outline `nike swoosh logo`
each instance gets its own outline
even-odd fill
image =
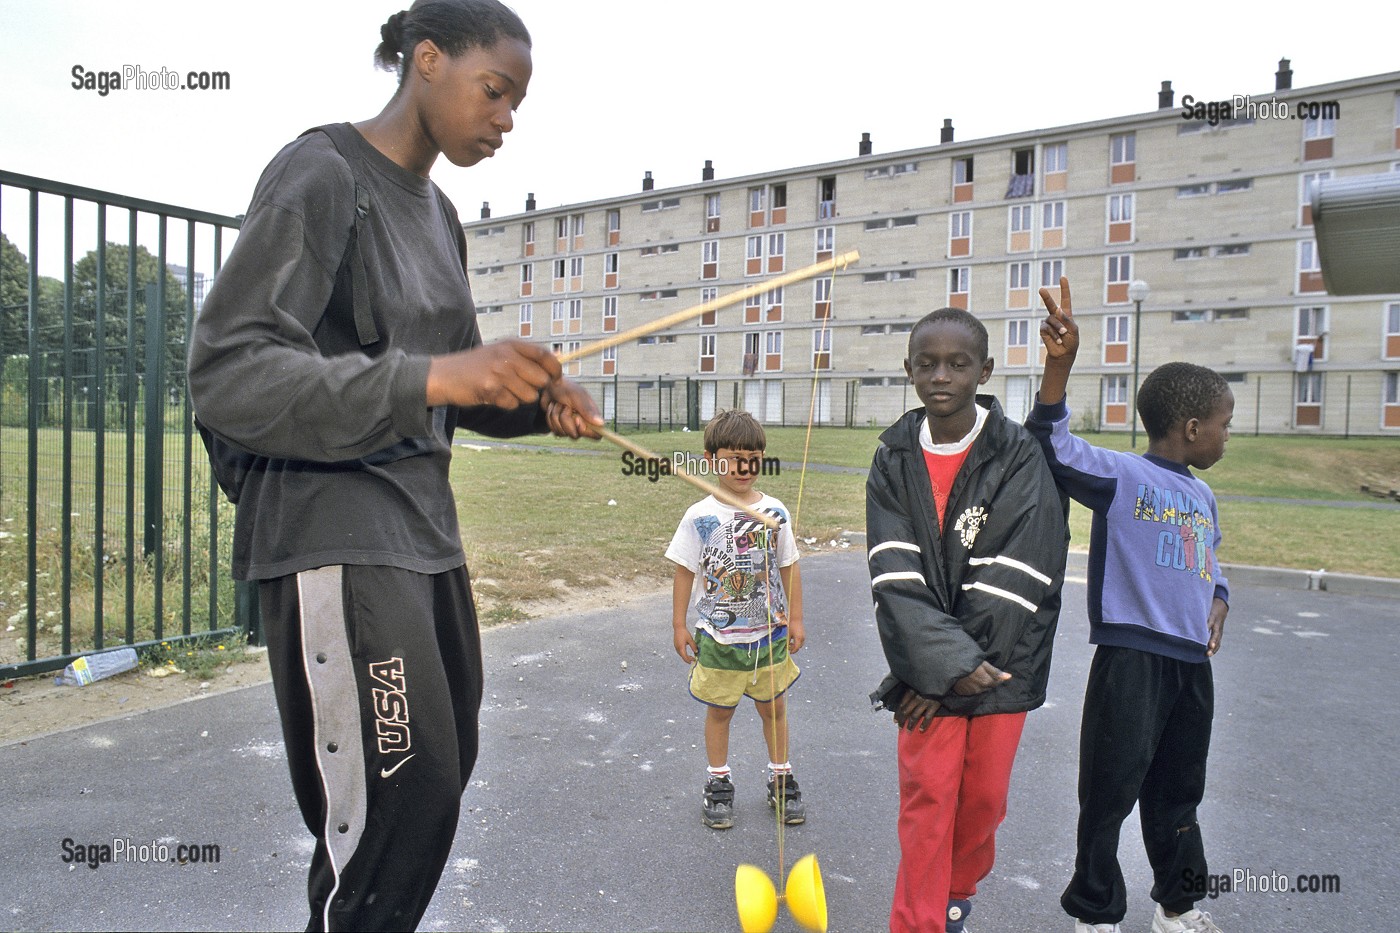
[[[387,769],[381,768],[380,774],[381,778],[389,778],[415,755],[411,754],[406,758],[402,760],[392,768]]]

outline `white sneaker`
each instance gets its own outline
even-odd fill
[[[1151,933],[1223,933],[1220,927],[1216,925],[1208,913],[1197,909],[1193,909],[1173,918],[1167,918],[1160,903],[1156,908],[1151,927]]]
[[[1076,920],[1075,927],[1075,933],[1121,933],[1121,928],[1119,924],[1092,924]]]

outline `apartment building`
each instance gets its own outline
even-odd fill
[[[853,159],[718,180],[707,161],[698,183],[658,189],[648,172],[638,192],[541,211],[528,199],[525,212],[466,223],[472,283],[485,339],[519,336],[568,350],[854,248],[861,261],[839,272],[754,296],[743,303],[571,363],[567,371],[592,390],[609,416],[641,424],[706,419],[715,409],[742,405],[768,423],[884,424],[916,402],[902,370],[908,330],[926,312],[949,304],[973,311],[987,326],[996,367],[989,386],[1014,418],[1029,409],[1041,364],[1038,287],[1071,278],[1083,343],[1069,393],[1077,427],[1129,430],[1136,380],[1164,361],[1186,359],[1220,370],[1236,390],[1236,431],[1400,435],[1400,295],[1338,297],[1325,292],[1310,215],[1310,189],[1326,178],[1400,170],[1400,72],[1294,89],[1286,59],[1265,92],[1245,88],[1229,104],[1181,98],[1163,81],[1154,111],[961,143],[947,120],[929,147],[883,154],[865,134]]]

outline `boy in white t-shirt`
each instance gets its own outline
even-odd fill
[[[723,489],[731,498],[777,518],[781,524],[775,532],[739,509],[709,496],[687,510],[664,556],[676,564],[673,591],[674,646],[680,658],[690,665],[689,692],[707,707],[704,736],[709,768],[704,792],[703,821],[708,828],[725,829],[733,825],[733,787],[728,761],[729,727],[741,698],[750,696],[761,718],[770,757],[767,800],[788,826],[805,822],[805,807],[789,762],[786,692],[800,674],[789,654],[798,652],[805,641],[797,551],[789,513],[780,501],[753,488],[767,447],[764,430],[752,415],[740,409],[716,414],[704,431],[705,456]],[[691,606],[695,630],[690,631]]]

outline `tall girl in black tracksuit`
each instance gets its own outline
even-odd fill
[[[426,176],[440,153],[462,167],[492,156],[510,130],[531,76],[530,37],[520,19],[495,0],[420,0],[384,24],[378,61],[400,72],[399,90],[375,118],[307,133],[278,152],[257,185],[238,239],[194,325],[189,364],[190,386],[198,416],[222,449],[239,451],[233,573],[239,579],[256,580],[294,789],[305,821],[317,840],[309,877],[310,929],[413,929],[424,914],[451,848],[462,794],[475,761],[483,673],[478,632],[448,473],[452,432],[458,425],[502,437],[545,430],[577,438],[602,422],[585,392],[562,378],[558,361],[543,348],[513,340],[482,346],[465,271],[466,245],[453,205]]]

